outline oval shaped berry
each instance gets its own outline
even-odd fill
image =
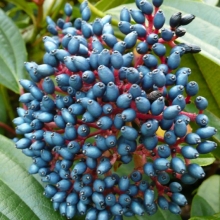
[[[117,51],[122,54],[125,52],[126,48],[126,43],[124,41],[120,41],[116,43],[113,48],[113,51]]]
[[[130,203],[130,208],[132,212],[140,216],[144,215],[145,212],[143,207],[142,206],[140,202],[132,200],[131,205]]]
[[[103,65],[100,65],[98,68],[98,75],[101,81],[102,82],[107,85],[110,82],[114,82],[115,80],[114,75],[111,70],[107,67]]]
[[[175,85],[177,86],[174,86],[170,89],[168,94],[169,96],[172,100],[176,98],[178,95],[182,95],[184,91],[184,86],[180,85]]]
[[[199,86],[198,85],[195,81],[190,81],[192,82],[187,83],[186,87],[186,91],[187,95],[192,96],[196,95],[197,94],[199,90]]]
[[[171,213],[176,214],[181,214],[181,210],[179,206],[175,203],[173,202],[169,202],[169,207],[168,208]]]
[[[124,191],[128,190],[129,186],[130,186],[130,182],[128,177],[126,176],[122,176],[119,180],[118,186],[121,191]]]
[[[122,54],[118,51],[114,50],[112,53],[111,58],[111,62],[112,66],[116,69],[120,69],[123,65],[123,59]]]
[[[131,20],[129,11],[126,7],[122,7],[124,8],[120,11],[120,21],[125,21],[130,22]]]
[[[118,24],[119,29],[122,33],[127,35],[128,34],[131,32],[130,27],[131,26],[130,22],[124,21],[120,21]]]
[[[151,135],[153,136],[145,137],[144,137],[142,142],[143,142],[144,147],[148,150],[152,150],[157,146],[158,140],[157,135]]]
[[[105,202],[107,206],[113,206],[116,202],[116,198],[114,194],[110,193],[111,194],[107,194],[105,198]]]
[[[174,119],[181,111],[181,107],[177,105],[171,105],[173,106],[168,106],[163,112],[163,118],[169,120]]]
[[[161,31],[161,36],[163,40],[168,41],[172,40],[173,36],[174,36],[174,32],[171,30],[166,28],[162,28]]]
[[[180,53],[177,51],[174,52],[168,57],[167,64],[170,69],[172,69],[172,70],[177,68],[180,64],[181,59],[180,57]]]
[[[154,55],[150,54],[145,54],[143,57],[144,65],[145,63],[146,67],[151,68],[156,67],[158,63],[158,61],[156,57]]]
[[[146,37],[147,31],[145,27],[141,24],[135,24],[130,26],[131,31],[136,31],[138,35],[138,37]]]
[[[181,159],[177,157],[174,157],[172,158],[170,164],[171,162],[171,167],[173,170],[173,171],[178,173],[181,174],[185,173],[186,169],[186,167],[182,159]]]
[[[163,112],[165,104],[164,99],[162,96],[160,97],[151,104],[151,111],[152,115],[159,115]]]
[[[154,196],[155,198],[154,191],[153,190],[147,189],[146,190],[144,193],[144,204],[147,206],[151,206],[154,201]]]
[[[208,124],[209,120],[207,116],[203,114],[198,114],[196,117],[196,122],[199,126],[204,127]]]
[[[173,182],[169,184],[169,189],[170,187],[171,192],[176,193],[180,192],[181,190],[182,192],[182,187],[180,183],[176,182]]]
[[[194,183],[199,179],[192,176],[188,173],[184,173],[181,177],[181,182],[185,184],[190,184],[190,185]]]
[[[139,182],[142,178],[142,174],[138,171],[134,171],[131,173],[131,177],[130,177],[132,181],[137,182]]]
[[[192,145],[201,143],[201,139],[199,135],[195,133],[188,133],[185,138],[186,143]]]
[[[165,172],[160,172],[162,173],[158,173],[157,178],[158,182],[163,185],[167,184],[170,180],[170,178],[169,174]]]
[[[120,108],[125,109],[129,107],[131,103],[132,99],[132,95],[129,93],[124,93],[122,94],[118,97],[116,101],[116,105]]]
[[[154,160],[153,165],[153,166],[156,170],[163,171],[167,170],[170,166],[170,163],[167,159],[163,158],[158,158]]]
[[[167,158],[171,155],[171,151],[169,146],[167,145],[159,145],[157,149],[158,155],[163,158]]]
[[[164,14],[162,10],[158,10],[154,17],[153,22],[154,27],[157,29],[158,29],[162,28],[165,22],[165,18]]]
[[[130,67],[131,64],[133,60],[134,56],[135,55],[131,52],[124,54],[123,57],[123,66],[126,67]]]
[[[134,109],[130,108],[125,109],[121,114],[121,118],[126,122],[130,122],[133,121],[136,117],[136,113]]]
[[[153,11],[153,7],[151,3],[146,0],[143,0],[139,1],[139,7],[142,12],[147,15],[151,15]]]
[[[184,157],[185,158],[190,159],[194,159],[198,157],[199,157],[199,155],[198,151],[194,148],[190,146],[184,146],[181,148],[181,152]]]
[[[207,108],[208,104],[208,103],[207,99],[201,96],[198,96],[195,101],[195,104],[196,106],[199,110],[203,110]]]
[[[135,100],[136,106],[139,112],[140,111],[142,113],[148,113],[148,111],[149,111],[151,107],[150,103],[148,99],[143,97],[137,97]]]
[[[96,124],[97,124],[97,126],[103,130],[105,130],[110,129],[113,123],[112,119],[111,118],[107,116],[104,116],[100,118],[99,119]]]
[[[168,130],[172,127],[174,120],[173,119],[169,120],[163,119],[159,122],[159,124],[162,130]]]
[[[154,134],[157,130],[159,126],[159,124],[157,120],[153,119],[151,120],[149,120],[143,124],[142,125],[140,131],[141,129],[141,134],[143,134],[145,136],[153,136]]]
[[[190,23],[195,17],[193,14],[186,14],[182,16],[180,21],[180,25],[186,25]]]
[[[206,141],[199,143],[196,149],[197,149],[198,152],[202,154],[210,153],[211,152],[217,148],[217,144],[215,142],[211,141]]]
[[[187,168],[187,169],[189,173],[192,177],[200,179],[205,177],[205,173],[203,169],[200,165],[193,163],[192,163],[188,165]]]
[[[169,204],[167,200],[164,196],[158,196],[158,204],[160,208],[164,210],[168,210]]]
[[[136,31],[132,31],[132,32],[127,34],[124,39],[124,41],[126,44],[126,48],[129,49],[130,49],[135,46],[137,39],[138,35]]]
[[[101,175],[109,171],[112,167],[112,166],[109,160],[108,160],[101,162],[97,167],[97,172],[100,176]]]
[[[138,44],[136,48],[136,51],[140,54],[146,54],[148,50],[148,44],[145,42],[142,42],[138,43]]]
[[[130,13],[131,16],[136,23],[141,24],[145,23],[145,17],[143,13],[142,12],[142,11],[135,9],[129,9]]]
[[[118,86],[113,83],[114,82],[110,82],[107,84],[106,91],[105,95],[108,100],[108,101],[112,102],[116,101],[119,95],[119,90]]]
[[[163,44],[159,43],[155,43],[154,45],[153,43],[152,49],[154,53],[158,56],[164,56],[166,52],[166,48]]]
[[[117,114],[114,118],[113,125],[114,123],[114,125],[117,129],[121,129],[125,124],[125,121],[122,119],[121,114]]]
[[[177,137],[184,137],[186,135],[187,131],[187,126],[183,120],[179,119],[175,122],[174,127],[174,132]]]
[[[172,105],[179,105],[183,111],[184,107],[185,109],[186,103],[185,99],[183,95],[179,95],[173,100]]]
[[[211,137],[216,134],[217,130],[216,128],[209,126],[205,127],[203,127],[196,130],[195,133],[199,135],[201,137],[199,138],[206,139],[207,139]]]

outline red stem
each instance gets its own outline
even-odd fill
[[[0,127],[1,127],[6,130],[10,133],[14,135],[16,135],[15,130],[9,126],[2,122],[0,122]]]

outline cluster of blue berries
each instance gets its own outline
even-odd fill
[[[207,140],[216,133],[216,128],[208,126],[208,118],[202,111],[209,105],[205,97],[197,96],[193,101],[198,110],[198,114],[184,111],[185,106],[191,102],[191,97],[197,95],[199,88],[195,81],[187,81],[192,71],[187,67],[179,67],[183,55],[187,53],[195,53],[200,51],[199,46],[188,44],[175,44],[174,40],[187,32],[182,26],[189,24],[196,16],[189,14],[183,15],[179,12],[170,17],[170,28],[164,28],[165,18],[163,11],[158,9],[164,0],[153,0],[151,4],[146,0],[136,0],[137,9],[131,9],[123,8],[120,13],[119,29],[125,36],[123,42],[115,37],[110,15],[95,19],[94,23],[88,23],[91,13],[88,2],[84,1],[80,6],[81,18],[77,18],[74,22],[69,21],[73,10],[70,4],[66,4],[64,10],[67,19],[59,18],[56,23],[47,16],[48,30],[53,36],[44,36],[43,41],[46,52],[43,58],[44,64],[39,65],[34,62],[25,62],[25,67],[30,76],[31,80],[23,79],[19,82],[26,92],[21,95],[19,101],[23,104],[23,108],[17,108],[18,117],[13,121],[16,126],[16,133],[25,136],[14,144],[27,156],[33,158],[33,163],[28,170],[32,174],[39,173],[46,185],[44,195],[52,200],[54,210],[59,210],[61,214],[71,220],[76,214],[85,215],[85,220],[108,219],[121,220],[125,216],[152,214],[157,212],[158,207],[176,214],[180,214],[182,206],[186,205],[187,201],[184,195],[180,193],[182,189],[181,183],[190,184],[205,176],[204,170],[198,165],[189,161],[212,151],[216,148],[217,143]],[[114,171],[123,164],[128,164],[133,161],[134,168],[129,175],[119,175]],[[190,126],[191,122],[197,125],[197,129],[193,133]],[[169,55],[165,44],[172,47]]]

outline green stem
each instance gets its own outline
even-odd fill
[[[10,101],[6,87],[4,87],[1,85],[0,84],[0,89],[3,99],[4,104],[8,113],[10,120],[11,122],[15,117],[15,115],[13,110],[10,104]]]

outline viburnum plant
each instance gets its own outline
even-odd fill
[[[177,43],[176,39],[187,34],[184,26],[193,21],[194,15],[177,12],[168,18],[170,27],[164,27],[166,17],[160,7],[164,0],[135,0],[137,8],[129,9],[125,7],[121,10],[118,28],[125,35],[122,40],[116,37],[111,22],[112,18],[109,14],[90,23],[91,11],[87,1],[82,2],[80,6],[81,17],[71,22],[72,6],[66,2],[64,10],[66,19],[59,18],[55,23],[48,15],[47,20],[47,29],[52,36],[43,37],[45,52],[42,65],[34,62],[26,62],[25,67],[31,79],[21,79],[20,83],[25,92],[20,96],[19,100],[24,106],[16,108],[18,116],[12,121],[16,126],[16,133],[24,136],[14,144],[27,156],[33,158],[33,163],[29,168],[29,174],[40,174],[42,182],[47,183],[43,194],[53,202],[53,208],[69,219],[73,219],[76,214],[85,215],[86,220],[112,219],[117,220],[136,215],[142,216],[146,213],[150,215],[156,214],[158,207],[176,214],[181,214],[181,207],[187,205],[187,200],[181,192],[182,188],[181,184],[192,184],[206,175],[203,168],[191,159],[196,159],[202,154],[210,153],[218,146],[215,142],[208,140],[218,131],[213,127],[208,125],[210,119],[202,112],[209,106],[206,98],[199,95],[199,85],[194,81],[190,81],[190,77],[193,73],[189,67],[183,67],[179,68],[182,56],[192,53],[200,53],[200,47],[189,43]],[[117,172],[121,165],[133,163],[133,169],[128,176]],[[183,109],[190,103],[196,106],[198,112],[188,112]],[[197,127],[192,129],[191,124]]]

